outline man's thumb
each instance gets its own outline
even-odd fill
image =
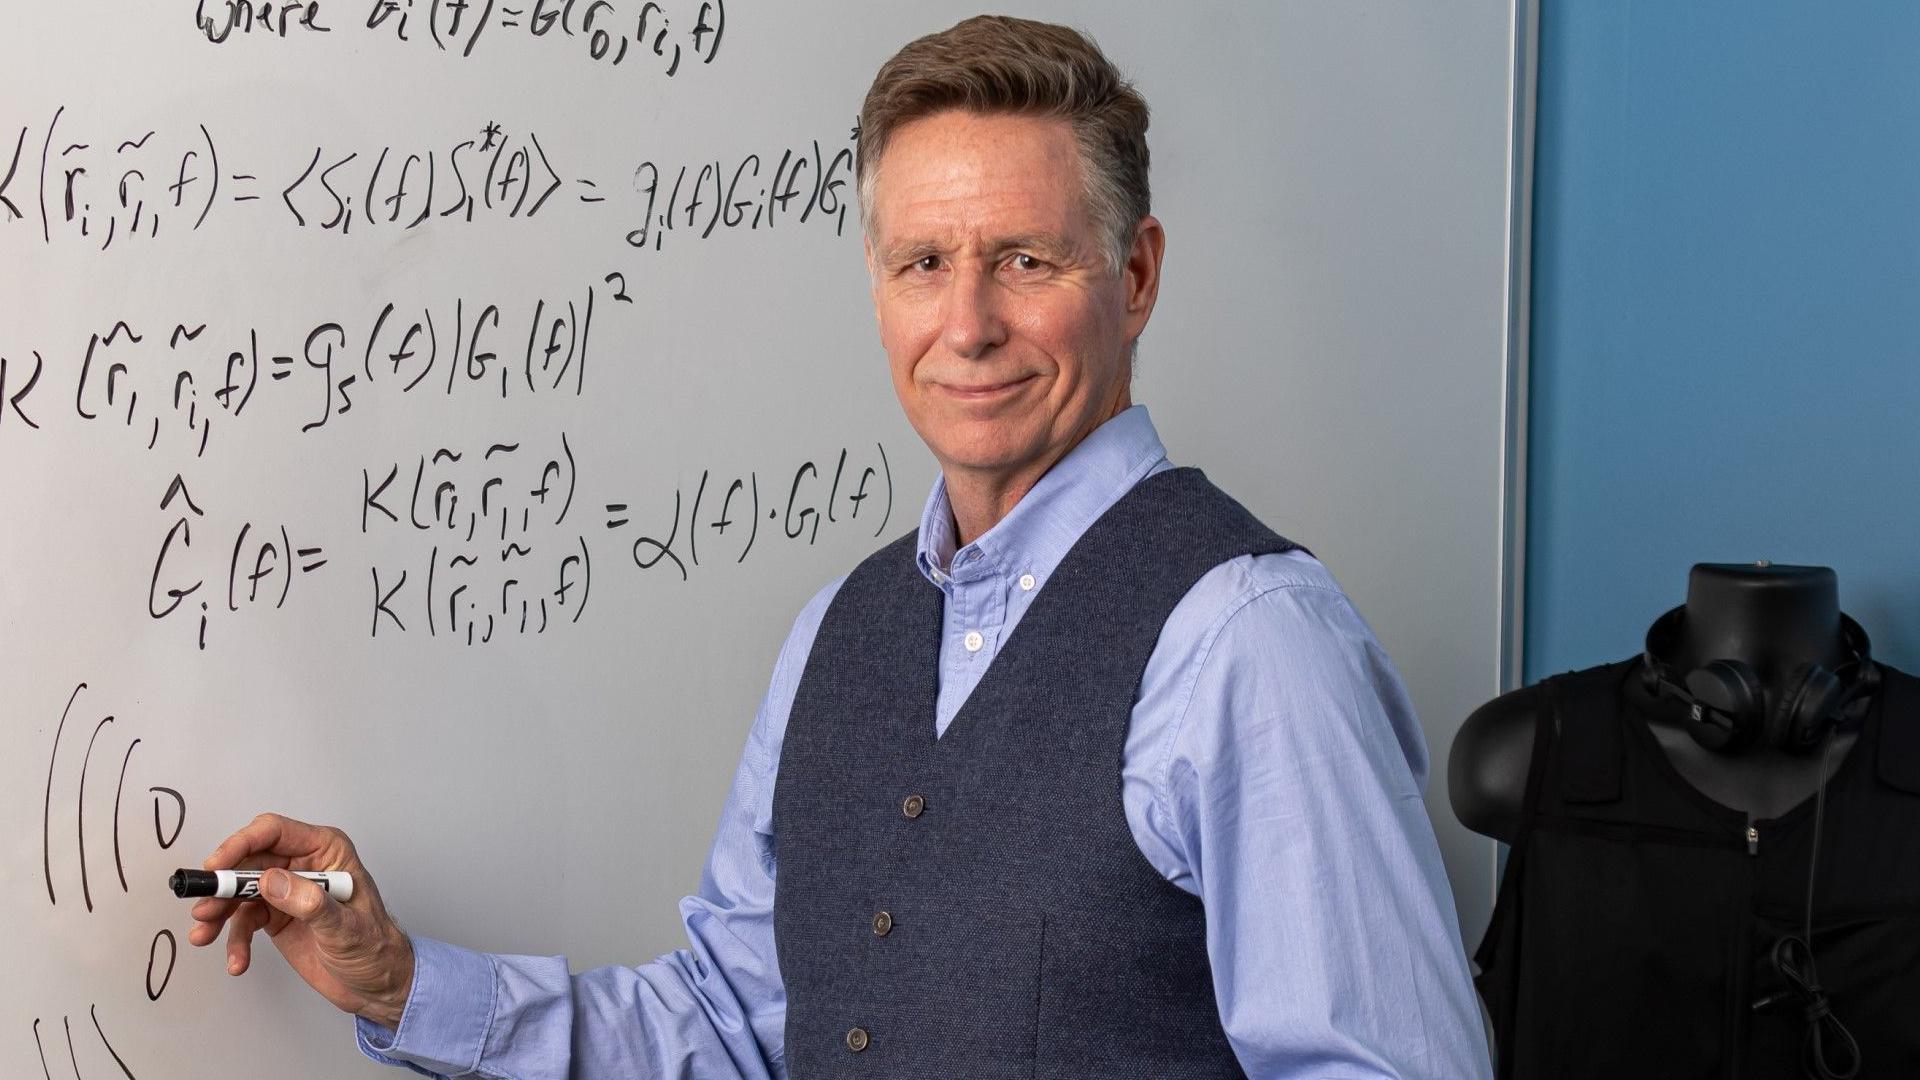
[[[263,873],[261,881],[261,897],[273,907],[319,930],[325,930],[338,924],[341,916],[340,907],[320,884],[276,868]]]

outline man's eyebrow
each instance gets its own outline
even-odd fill
[[[1011,251],[1023,250],[1035,252],[1054,260],[1064,260],[1076,258],[1082,254],[1079,247],[1060,235],[1049,232],[1032,232],[996,238],[989,242],[988,248],[996,257]],[[940,244],[929,240],[900,242],[883,247],[880,253],[881,265],[894,266],[905,265],[926,256],[946,254],[946,248]]]
[[[1071,257],[1079,255],[1079,248],[1060,235],[1044,232],[1037,232],[1006,237],[995,241],[993,248],[997,253],[1018,250],[1032,251],[1058,259]]]
[[[907,241],[884,246],[880,254],[882,264],[889,266],[901,265],[916,261],[925,256],[944,253],[942,247],[938,244],[931,241]]]

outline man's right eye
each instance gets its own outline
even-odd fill
[[[920,272],[929,273],[939,270],[941,266],[941,258],[937,255],[926,255],[919,258],[912,264],[912,268]]]

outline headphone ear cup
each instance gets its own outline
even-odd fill
[[[1764,723],[1759,683],[1750,666],[1740,660],[1712,660],[1688,673],[1685,681],[1687,690],[1693,701],[1688,731],[1699,744],[1710,750],[1726,753],[1736,752],[1753,743]]]
[[[1855,662],[1854,668],[1847,692],[1847,704],[1875,696],[1879,691],[1881,680],[1880,668],[1862,651]]]
[[[1789,752],[1803,753],[1815,746],[1834,720],[1845,695],[1845,688],[1837,676],[1822,665],[1802,665],[1797,672],[1793,692],[1782,695],[1770,721],[1767,736],[1773,745]]]

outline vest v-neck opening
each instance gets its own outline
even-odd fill
[[[1032,635],[1023,631],[1045,620],[1049,616],[1047,592],[1042,592],[1032,603],[1012,630],[1005,633],[987,666],[942,732],[938,725],[938,693],[937,676],[934,697],[934,730],[932,745],[937,754],[942,745],[950,744],[957,731],[977,727],[981,722],[972,718],[979,711],[981,702],[997,691],[997,683],[1004,680],[1008,667],[1022,659],[1018,651]],[[945,615],[943,602],[937,615],[940,625],[939,633],[944,634]],[[1074,557],[1071,548],[1059,565],[1065,568]],[[938,659],[936,654],[934,668],[938,670]]]
[[[1008,667],[1025,661],[1026,644],[1036,631],[1029,628],[1047,625],[1057,609],[1069,602],[1063,589],[1043,590],[1035,597],[1013,629],[1004,633],[990,662],[942,732],[938,726],[939,688],[936,674],[933,701],[934,732],[931,745],[935,754],[953,739],[957,728],[980,726],[978,721],[967,723],[1007,677]],[[1086,540],[1122,503],[1117,502],[1105,512],[1073,543],[1049,576],[1050,581],[1071,580],[1086,559]],[[1140,481],[1140,485],[1204,482],[1204,472],[1194,467],[1171,468]],[[938,599],[932,605],[936,626],[933,640],[938,641],[945,635],[945,592],[935,589]],[[937,645],[932,669],[939,671]]]

